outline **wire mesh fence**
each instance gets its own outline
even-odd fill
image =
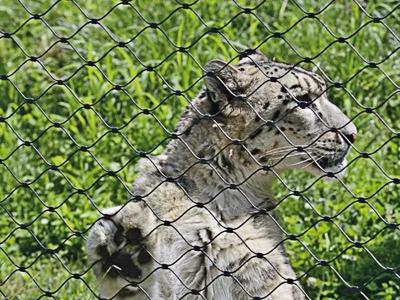
[[[347,174],[342,178],[330,173],[313,176],[301,170],[291,170],[282,174],[273,171],[276,165],[260,164],[260,169],[268,169],[276,177],[273,192],[276,203],[270,208],[252,206],[254,212],[275,213],[280,219],[274,219],[282,234],[279,245],[284,245],[296,278],[281,277],[281,282],[301,286],[303,297],[314,299],[398,299],[400,292],[399,269],[400,265],[399,208],[399,133],[400,18],[398,1],[299,1],[152,1],[91,1],[19,1],[0,0],[0,269],[0,295],[6,299],[97,299],[102,281],[93,276],[94,262],[88,262],[85,246],[88,234],[98,220],[110,217],[104,209],[118,205],[128,207],[132,200],[147,203],[156,186],[148,194],[139,196],[140,184],[131,189],[132,183],[141,176],[136,167],[139,159],[148,160],[159,174],[157,186],[175,182],[179,187],[188,186],[197,178],[185,178],[184,169],[171,177],[156,168],[158,156],[164,154],[168,143],[186,143],[187,136],[175,128],[185,107],[195,107],[193,100],[204,87],[206,63],[216,58],[229,62],[220,71],[252,53],[249,49],[263,51],[269,59],[293,64],[289,72],[299,67],[319,73],[327,84],[324,90],[357,127],[358,134],[345,166]],[[257,156],[250,149],[252,139],[226,136],[230,142],[214,158],[226,150],[228,154],[219,163],[229,169],[229,147],[236,146],[246,150],[249,158]],[[157,255],[150,250],[142,259],[155,262],[152,268],[144,271],[143,278],[149,278],[164,270],[174,273],[174,262],[157,261]],[[185,240],[178,221],[191,212],[191,207],[175,219],[159,220],[149,229],[148,236],[155,235],[165,227],[174,229]],[[197,288],[184,287],[183,297],[214,298],[204,293],[219,281],[213,280]],[[219,234],[232,233],[241,238],[239,232],[249,221],[245,220],[229,228],[225,220],[211,219],[221,227]],[[253,174],[240,181],[227,181],[221,176],[217,193],[240,189]],[[193,151],[185,166],[188,170],[199,165],[214,165]],[[128,279],[127,284],[133,285],[132,273],[123,273],[122,262],[113,262],[108,271]],[[244,299],[273,297],[275,292],[254,296],[238,280],[235,284],[243,291]],[[214,129],[226,134],[227,129],[220,125],[217,115],[205,116],[199,109],[197,117],[215,121]],[[288,133],[277,124],[273,129],[291,145]],[[138,283],[144,295],[151,295],[144,279]],[[215,195],[201,200],[211,205],[219,200]],[[264,73],[266,83],[281,80]],[[200,205],[188,193],[187,197],[194,208]],[[272,124],[260,116],[261,127]],[[207,252],[188,242],[193,251]],[[132,238],[133,233],[124,232],[122,239]],[[222,268],[214,278],[227,276]],[[213,209],[204,205],[209,216],[213,216]],[[241,265],[231,274],[233,278],[246,263]],[[243,102],[248,102],[249,95],[240,95]],[[335,177],[328,183],[322,179],[328,176]],[[247,203],[252,203],[252,196],[245,195]],[[214,236],[207,244],[212,245],[218,238]],[[262,70],[260,63],[252,61],[256,68]]]

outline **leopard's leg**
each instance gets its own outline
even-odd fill
[[[157,284],[151,275],[156,266],[153,256],[156,250],[157,236],[157,232],[152,230],[157,226],[155,217],[151,210],[146,206],[144,202],[130,202],[126,206],[114,208],[106,210],[103,218],[96,222],[90,231],[87,243],[87,250],[89,261],[93,265],[93,269],[98,281],[101,297],[117,299],[150,299],[156,288]]]
[[[232,226],[232,230],[218,231],[208,249],[208,257],[212,258],[212,267],[209,272],[211,281],[215,280],[208,288],[210,298],[242,299],[297,300],[308,299],[301,286],[290,264],[287,256],[282,246],[282,238],[277,230],[271,222],[248,219],[239,220]]]
[[[291,267],[287,258],[280,247],[267,254],[243,252],[244,254],[239,261],[241,264],[236,265],[232,270],[232,276],[234,283],[234,287],[232,291],[233,299],[250,299],[255,298],[273,300],[301,300],[306,299],[306,295],[297,279],[295,274]]]
[[[227,230],[230,226],[212,217],[209,212],[203,209],[193,208],[176,221],[161,230],[163,243],[170,246],[161,247],[164,252],[162,256],[163,262],[169,267],[164,271],[172,288],[172,295],[165,299],[188,299],[192,300],[207,299],[241,300],[247,299],[290,300],[300,300],[307,299],[290,265],[281,245],[282,239],[270,223],[262,224],[247,218],[239,219],[231,227],[236,229]]]

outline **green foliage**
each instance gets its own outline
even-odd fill
[[[250,47],[257,48],[278,60],[299,64],[306,69],[318,68],[331,85],[327,94],[353,119],[360,132],[355,148],[372,154],[363,158],[353,151],[347,176],[340,182],[325,183],[299,171],[286,173],[281,179],[293,190],[304,191],[299,198],[278,182],[275,188],[281,203],[277,208],[287,232],[298,236],[297,241],[286,241],[288,252],[305,288],[313,299],[361,299],[362,295],[346,286],[355,285],[371,299],[395,299],[400,293],[400,281],[394,273],[400,266],[397,250],[400,246],[399,230],[384,224],[399,224],[399,191],[390,179],[400,174],[398,130],[400,61],[399,50],[400,17],[397,0],[359,1],[372,17],[387,16],[382,22],[374,22],[352,1],[338,0],[324,10],[329,1],[304,0],[292,1],[221,1],[211,0],[199,2],[185,10],[175,1],[136,1],[124,6],[118,1],[75,0],[58,2],[49,11],[52,1],[21,1],[32,14],[43,14],[42,20],[32,19],[19,1],[1,0],[0,5],[0,32],[12,32],[12,38],[0,37],[0,74],[8,75],[8,80],[0,80],[0,116],[6,119],[0,126],[0,293],[11,299],[34,299],[51,290],[57,299],[92,299],[96,284],[86,265],[83,238],[99,215],[98,209],[124,203],[134,177],[138,151],[160,154],[167,141],[168,132],[173,130],[181,112],[201,87],[201,66],[211,59],[234,60],[240,51]],[[90,18],[100,19],[100,24],[85,24],[89,21],[85,14]],[[247,15],[239,6],[255,8]],[[344,83],[344,88],[334,88],[334,82]],[[318,13],[317,18],[307,17],[307,12]],[[159,23],[158,29],[148,26],[149,22]],[[40,57],[38,62],[28,60],[28,56]],[[84,281],[73,277],[74,273],[82,274]],[[312,63],[302,62],[305,57],[312,57]],[[326,260],[328,265],[317,265],[318,260]],[[365,112],[366,107],[375,108],[374,113]],[[64,80],[64,85],[56,85],[54,80]],[[125,47],[118,47],[118,41],[127,42]],[[210,28],[220,28],[219,33],[210,32]],[[273,32],[285,32],[282,39]],[[26,103],[25,98],[37,99],[32,103]],[[63,44],[58,37],[66,37],[68,41]],[[378,68],[369,66],[370,61],[378,64]],[[87,65],[86,61],[95,61],[95,66]],[[122,86],[120,90],[112,89],[115,84]],[[143,114],[142,109],[148,109],[152,114]],[[114,171],[117,176],[109,176],[108,170]],[[357,196],[367,199],[357,203]],[[322,216],[332,217],[324,222]],[[187,51],[176,51],[183,46]]]

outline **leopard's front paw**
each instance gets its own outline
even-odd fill
[[[117,208],[107,211],[106,217],[99,220],[90,231],[87,243],[87,250],[90,263],[93,264],[93,270],[99,281],[100,291],[102,297],[112,297],[115,295],[126,297],[127,296],[135,296],[143,291],[140,285],[144,277],[150,273],[152,269],[153,259],[151,253],[152,244],[151,241],[151,236],[146,236],[149,230],[145,229],[151,227],[151,218],[143,219],[146,210],[138,203],[129,203],[125,208]]]

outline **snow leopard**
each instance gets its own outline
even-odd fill
[[[107,299],[219,299],[223,300],[254,299],[309,299],[290,264],[297,257],[287,257],[284,242],[298,238],[284,231],[276,214],[277,203],[272,192],[272,183],[287,169],[300,168],[320,177],[331,178],[344,176],[347,155],[357,135],[356,126],[337,106],[328,100],[326,83],[320,75],[297,66],[271,60],[258,51],[245,50],[237,63],[212,60],[203,67],[204,87],[184,111],[162,154],[153,156],[143,152],[137,166],[138,175],[127,203],[121,206],[106,209],[90,230],[87,242],[88,257],[98,281],[100,297]]]

